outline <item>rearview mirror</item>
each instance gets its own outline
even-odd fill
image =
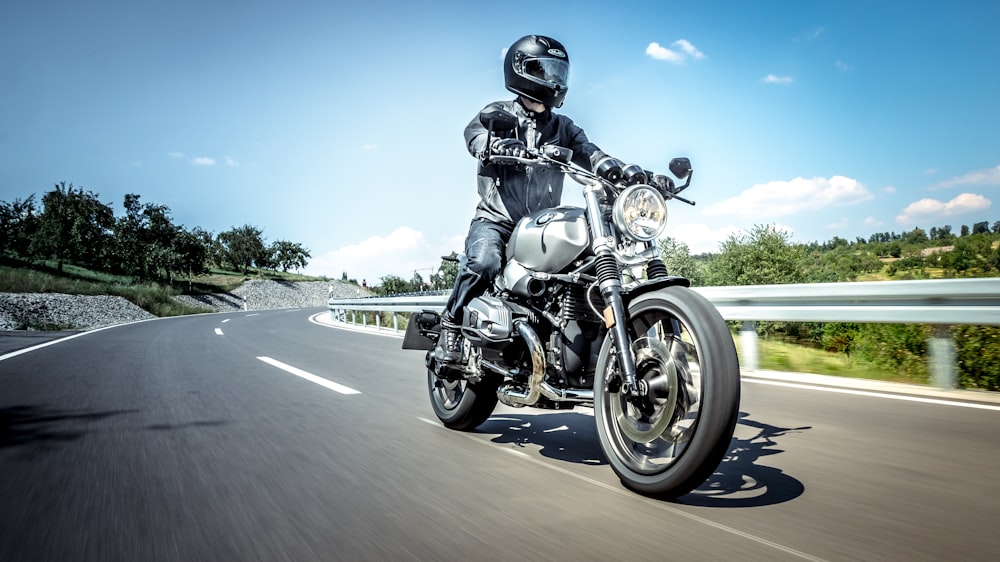
[[[685,179],[692,173],[692,167],[689,159],[685,157],[680,158],[673,158],[669,163],[669,169],[673,175],[680,179]]]
[[[482,125],[491,131],[509,131],[514,129],[518,126],[518,121],[517,117],[509,112],[502,109],[488,109],[482,111],[479,118]]]

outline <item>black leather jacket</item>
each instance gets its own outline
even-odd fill
[[[480,161],[478,172],[478,191],[480,198],[475,215],[475,220],[481,218],[513,228],[521,217],[538,210],[560,205],[564,174],[551,169],[494,164],[482,165],[483,154],[487,149],[487,129],[480,123],[478,115],[465,128],[465,138],[469,152]],[[550,109],[541,114],[529,111],[516,100],[495,102],[488,105],[488,109],[501,108],[517,116],[519,123],[515,137],[522,140],[530,147],[539,147],[545,144],[555,144],[572,150],[574,162],[587,169],[591,169],[596,161],[605,155],[597,146],[590,142],[583,130],[568,117],[553,113]],[[530,138],[532,130],[535,138],[533,143]],[[515,136],[514,130],[507,136]]]

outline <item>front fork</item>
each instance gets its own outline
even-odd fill
[[[589,222],[591,226],[594,252],[597,257],[597,275],[601,294],[605,303],[604,322],[613,338],[622,375],[622,392],[634,399],[646,394],[641,381],[637,381],[636,367],[631,351],[631,340],[627,330],[628,314],[622,295],[621,275],[614,252],[614,239],[601,215],[599,194],[604,188],[600,185],[590,185],[585,190],[584,196],[586,201]]]

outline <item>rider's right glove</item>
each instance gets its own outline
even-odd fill
[[[498,138],[493,141],[491,147],[491,154],[498,156],[509,156],[523,158],[528,156],[527,148],[524,142],[515,138]]]

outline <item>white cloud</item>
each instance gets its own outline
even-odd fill
[[[897,190],[894,186],[887,186],[883,188],[883,191],[888,194],[894,194],[898,191]]]
[[[841,219],[833,223],[826,224],[826,227],[833,230],[846,228],[851,223],[847,217],[842,217]]]
[[[191,160],[192,164],[199,166],[214,166],[216,162],[215,158],[205,157],[196,157]]]
[[[964,193],[947,202],[929,198],[922,199],[907,206],[896,218],[896,222],[900,224],[915,224],[921,222],[932,221],[948,217],[953,217],[987,209],[991,206],[991,201],[981,195],[968,193]]]
[[[774,74],[769,74],[760,80],[764,83],[771,84],[785,85],[793,83],[793,78],[789,76],[778,76]]]
[[[1000,165],[995,167],[971,172],[967,174],[950,179],[940,183],[934,187],[945,188],[963,185],[1000,185]]]
[[[373,151],[377,148],[377,144],[365,144],[360,147],[364,151]]]
[[[656,42],[651,42],[647,47],[645,53],[649,56],[657,60],[662,60],[675,63],[680,63],[684,61],[689,57],[697,60],[705,57],[704,53],[699,50],[691,43],[685,39],[680,39],[671,44],[671,48],[665,47]]]
[[[168,157],[172,158],[173,159],[179,159],[184,157],[184,154],[181,152],[174,151],[168,153]]]
[[[861,183],[854,179],[842,176],[835,176],[829,179],[818,177],[807,179],[800,177],[790,181],[777,181],[755,185],[735,197],[724,200],[709,207],[707,214],[717,216],[730,216],[749,217],[755,219],[781,217],[805,212],[823,210],[833,206],[842,206],[858,204],[871,199],[875,196]]]
[[[229,156],[225,156],[225,163],[230,167],[237,167],[240,165],[239,164],[236,160]]]
[[[679,39],[673,43],[673,46],[679,47],[686,55],[690,56],[695,59],[702,59],[705,55],[700,51],[691,43],[685,39]]]
[[[684,56],[681,54],[663,47],[656,42],[651,42],[646,49],[646,54],[655,59],[678,63],[683,61]]]
[[[883,223],[882,221],[875,218],[875,217],[870,216],[863,220],[863,224],[870,227],[874,226],[875,227],[881,226]]]
[[[339,279],[345,271],[349,277],[359,281],[366,280],[369,286],[377,285],[382,277],[393,275],[409,280],[416,270],[425,280],[429,280],[430,274],[439,267],[443,255],[462,250],[464,237],[452,237],[435,244],[428,242],[422,232],[403,225],[385,236],[374,236],[355,244],[348,245],[313,258],[305,269],[307,274]]]

